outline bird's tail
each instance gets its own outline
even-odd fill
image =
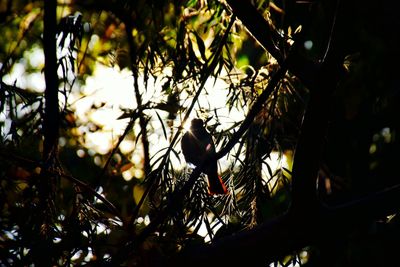
[[[208,185],[209,193],[210,195],[221,194],[227,194],[228,192],[227,188],[221,177],[217,174],[213,174],[213,175],[208,174]]]

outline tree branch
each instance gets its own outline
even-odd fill
[[[57,65],[56,42],[56,26],[57,28],[56,11],[57,1],[55,0],[45,1],[44,8],[44,21],[43,42],[43,46],[45,58],[45,64],[44,73],[46,86],[45,95],[45,111],[43,121],[44,142],[43,151],[43,157],[45,162],[49,160],[57,151],[59,132],[59,118],[58,85]]]
[[[395,186],[343,205],[332,207],[324,207],[309,217],[299,213],[295,214],[288,213],[268,221],[253,229],[222,238],[211,244],[194,246],[185,250],[170,261],[168,266],[182,266],[201,267],[208,266],[212,267],[229,266],[233,267],[252,266],[261,266],[273,261],[278,260],[282,257],[324,239],[327,235],[338,234],[344,235],[358,228],[361,223],[367,223],[374,219],[394,213],[400,208],[400,185]]]
[[[291,212],[310,213],[320,204],[317,198],[316,186],[322,155],[325,145],[325,139],[327,134],[332,95],[336,88],[338,83],[343,76],[342,67],[340,57],[336,55],[334,50],[331,50],[326,57],[326,59],[315,72],[314,77],[316,77],[313,83],[314,87],[310,91],[310,96],[301,128],[299,137],[295,151],[292,173],[292,203]]]
[[[263,47],[277,60],[279,64],[282,64],[286,58],[287,69],[296,76],[310,89],[316,88],[315,82],[316,76],[316,72],[319,67],[319,63],[308,59],[304,55],[301,51],[302,49],[303,37],[301,33],[294,37],[295,41],[292,46],[287,48],[290,52],[282,51],[275,45],[276,39],[280,43],[287,44],[287,40],[282,36],[275,32],[269,23],[257,10],[251,3],[249,0],[227,0],[228,5],[230,6],[233,12],[248,30],[255,40]]]
[[[43,47],[45,59],[45,65],[44,72],[46,88],[44,93],[45,105],[43,120],[43,135],[44,139],[43,146],[43,167],[40,174],[40,178],[37,185],[39,197],[39,204],[37,207],[37,212],[40,219],[31,227],[40,229],[39,238],[36,245],[32,247],[33,255],[44,255],[34,259],[35,265],[43,266],[47,266],[51,265],[52,261],[51,253],[39,253],[45,251],[51,251],[53,241],[51,237],[52,228],[55,216],[55,180],[59,175],[52,175],[52,171],[58,169],[57,155],[58,151],[59,125],[58,80],[57,69],[56,36],[57,18],[56,16],[57,0],[50,0],[44,2],[44,18],[43,41]]]
[[[320,166],[320,162],[324,146],[324,141],[328,125],[328,110],[329,102],[327,98],[315,92],[311,92],[309,101],[301,128],[299,137],[294,156],[292,172],[292,191],[291,212],[302,212],[313,213],[318,206],[319,202],[317,198],[316,183]]]
[[[249,1],[237,0],[227,0],[227,2],[232,9],[233,12],[242,22],[248,30],[260,44],[262,46],[280,63],[282,63],[284,58],[283,52],[277,47],[273,39],[278,36],[273,30],[271,26],[257,10]]]

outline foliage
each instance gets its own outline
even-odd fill
[[[50,163],[43,152],[46,93],[51,89],[44,83],[43,20],[44,1],[0,1],[1,28],[0,43],[0,127],[1,131],[0,192],[1,213],[0,220],[1,241],[0,264],[5,265],[98,265],[163,266],[186,250],[217,242],[233,234],[246,233],[285,213],[296,205],[294,175],[303,173],[292,165],[295,158],[300,169],[307,169],[309,159],[301,156],[305,127],[316,87],[325,95],[322,117],[331,123],[325,128],[317,124],[312,131],[326,143],[322,154],[314,153],[320,142],[306,144],[318,162],[318,197],[326,205],[335,205],[397,185],[398,105],[399,92],[394,68],[387,71],[386,58],[398,55],[390,41],[393,36],[380,33],[378,25],[392,29],[397,24],[391,11],[385,9],[379,16],[359,2],[343,3],[336,1],[252,1],[255,12],[244,19],[232,1],[137,1],[115,0],[59,2],[57,8],[57,61],[58,83],[60,124],[58,145]],[[287,256],[275,255],[273,266],[303,265],[360,266],[371,258],[377,264],[390,261],[385,238],[390,235],[395,240],[399,235],[397,215],[393,212],[364,222],[363,227],[335,237],[328,229],[324,231],[330,243],[321,239],[286,251]],[[230,191],[228,195],[210,196],[200,167],[192,168],[183,161],[179,143],[185,126],[193,117],[201,117],[214,137],[222,176]],[[94,100],[90,89],[101,68],[128,76],[132,100],[127,104],[117,104],[108,99]],[[334,78],[307,76],[308,68],[296,69],[297,56],[322,68],[332,63],[345,73],[328,71]],[[274,51],[251,29],[251,18],[261,14],[271,34],[266,41],[274,44]],[[94,145],[95,135],[108,136],[108,145],[104,148]],[[219,93],[227,97],[223,107],[216,108],[212,98]],[[96,118],[112,114],[118,130]],[[376,255],[359,256],[372,249]],[[302,212],[301,217],[312,217],[311,212]],[[87,103],[83,113],[81,102]],[[296,56],[294,61],[284,60]]]

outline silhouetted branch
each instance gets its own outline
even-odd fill
[[[392,214],[400,209],[400,184],[357,200],[341,205],[333,207],[324,207],[317,210],[312,214],[305,215],[300,213],[294,214],[288,213],[268,221],[253,229],[218,239],[211,244],[194,246],[185,250],[170,261],[168,266],[182,266],[201,267],[208,266],[212,267],[229,266],[233,267],[250,266],[263,266],[284,256],[325,239],[327,235],[344,235],[358,228],[360,224],[367,224],[371,220]]]
[[[280,50],[275,43],[275,39],[278,35],[272,28],[272,27],[249,1],[237,0],[227,0],[227,2],[232,9],[233,12],[248,30],[250,34],[254,36],[263,47],[280,63],[282,63],[284,59],[283,51]]]
[[[316,183],[320,166],[320,162],[324,146],[324,141],[326,134],[328,123],[329,102],[327,98],[313,92],[310,93],[310,98],[304,117],[294,155],[292,173],[292,199],[291,210],[302,213],[306,211],[310,213],[315,212],[314,208],[318,207],[319,202],[317,198]]]
[[[57,64],[56,43],[57,20],[56,17],[56,8],[57,2],[54,0],[45,2],[44,9],[44,22],[43,41],[45,60],[45,64],[44,73],[46,86],[45,95],[45,111],[43,121],[44,142],[43,149],[43,156],[45,161],[46,161],[56,154],[58,144],[59,130],[59,119],[58,86]]]
[[[58,149],[59,127],[60,121],[59,117],[58,86],[56,41],[57,19],[56,16],[57,0],[51,0],[44,3],[44,12],[43,47],[45,59],[45,65],[44,72],[46,88],[44,93],[45,107],[43,117],[43,135],[44,139],[43,144],[43,165],[37,187],[39,196],[38,214],[39,220],[33,227],[41,229],[39,237],[37,241],[38,246],[33,246],[32,250],[35,255],[39,255],[40,251],[49,251],[53,243],[51,236],[52,228],[55,216],[55,184],[56,180],[59,176],[57,172],[54,176],[51,172],[58,170],[59,164],[57,160],[58,156]],[[42,257],[38,257],[34,259],[35,265],[47,266],[51,265],[52,259],[51,253],[44,253]]]
[[[313,86],[310,90],[310,94],[299,136],[294,156],[292,174],[292,212],[302,212],[312,213],[313,208],[317,208],[319,204],[317,197],[316,187],[318,172],[320,168],[322,153],[325,147],[325,140],[327,135],[329,119],[331,108],[332,94],[335,90],[339,82],[344,75],[340,57],[336,55],[333,48],[328,53],[325,61],[315,70]]]
[[[113,265],[119,264],[125,258],[129,258],[129,255],[133,253],[138,246],[150,235],[156,231],[160,224],[164,222],[167,217],[177,210],[181,209],[185,195],[192,189],[194,184],[199,177],[205,167],[210,163],[211,159],[206,159],[197,167],[193,170],[188,180],[185,184],[182,189],[174,191],[168,200],[168,203],[166,207],[158,212],[156,217],[152,219],[150,223],[147,227],[143,229],[141,233],[132,240],[129,241],[124,247],[119,250],[118,254],[114,257],[113,261]]]
[[[257,10],[251,3],[249,0],[228,0],[227,2],[232,9],[233,13],[244,25],[259,44],[263,47],[277,60],[279,64],[286,62],[288,70],[295,75],[311,90],[315,88],[316,71],[319,67],[319,63],[306,58],[301,51],[303,48],[303,37],[301,33],[294,36],[294,43],[290,48],[285,37],[277,33],[268,22]],[[283,51],[276,46],[276,42],[284,44]]]
[[[329,102],[330,96],[343,74],[340,65],[341,56],[335,54],[335,49],[327,49],[324,58],[325,62],[314,62],[308,59],[301,53],[302,45],[302,35],[298,36],[291,48],[285,61],[280,50],[275,46],[274,38],[281,38],[284,43],[284,38],[274,34],[269,24],[249,1],[228,0],[228,4],[231,6],[234,13],[243,23],[246,27],[271,55],[275,57],[281,64],[281,77],[288,70],[298,76],[298,77],[310,91],[310,100],[308,104],[301,130],[300,137],[296,149],[293,170],[293,198],[292,205],[299,205],[305,208],[311,203],[317,204],[316,197],[316,182],[319,166],[320,157],[324,146],[324,138],[326,134],[330,104]],[[270,92],[265,90],[265,96],[261,95],[254,106],[258,103],[258,107],[253,107],[238,131],[230,141],[227,146],[218,153],[217,158],[221,158],[232,147],[247,128],[263,103],[264,103]],[[273,84],[278,82],[271,80],[268,86],[274,87]],[[253,116],[249,116],[254,108]]]

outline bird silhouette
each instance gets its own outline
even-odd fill
[[[215,146],[211,134],[207,132],[204,126],[203,120],[199,119],[192,119],[191,124],[190,131],[187,131],[182,138],[181,142],[181,146],[183,154],[185,158],[186,162],[191,163],[199,167],[204,161],[209,159],[215,155]],[[208,188],[210,194],[227,194],[227,189],[221,178],[218,174],[218,170],[217,161],[215,160],[208,163],[208,165],[203,167],[203,173],[207,174],[208,182]]]

